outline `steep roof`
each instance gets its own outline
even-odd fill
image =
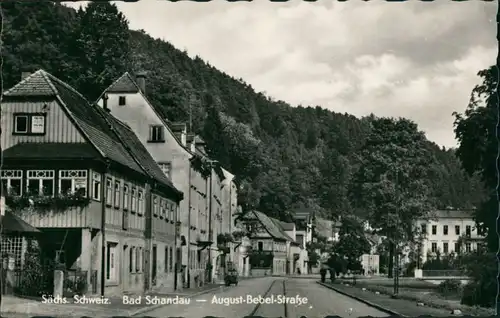
[[[20,143],[6,149],[2,153],[4,159],[16,158],[31,159],[91,159],[101,156],[98,152],[91,144],[85,143]]]
[[[142,174],[148,176],[180,193],[164,175],[159,175],[157,170],[161,171],[154,161],[131,130],[126,128],[101,108],[86,100],[82,95],[69,85],[43,70],[38,70],[4,93],[5,101],[10,98],[32,96],[50,96],[58,99],[69,117],[101,155]]]
[[[116,93],[136,93],[140,92],[140,89],[136,82],[131,75],[127,72],[126,72],[107,88],[105,92]]]
[[[255,217],[269,234],[272,237],[279,240],[295,241],[289,237],[284,231],[279,224],[279,221],[275,219],[269,217],[263,213],[255,210],[248,213],[251,214],[247,216],[250,218]]]

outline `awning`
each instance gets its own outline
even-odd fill
[[[2,227],[2,233],[17,233],[21,234],[24,233],[29,234],[33,234],[42,233],[38,229],[32,226],[10,211],[6,211],[4,216],[0,216],[0,223]]]

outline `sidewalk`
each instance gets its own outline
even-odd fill
[[[436,308],[417,304],[417,301],[413,301],[402,299],[392,299],[389,295],[377,294],[371,291],[364,290],[360,287],[354,287],[336,283],[334,284],[316,282],[319,284],[345,295],[365,303],[378,309],[394,315],[406,316],[408,317],[424,315],[430,315],[438,317],[442,317],[453,316],[452,311],[453,308]],[[463,312],[463,314],[470,314],[476,316],[487,316],[495,313],[490,313],[486,310],[480,310],[477,312]],[[459,309],[463,311],[463,308],[457,308]],[[472,307],[471,310],[475,310]]]
[[[79,317],[86,316],[97,317],[126,316],[134,316],[166,305],[145,304],[144,299],[142,304],[123,304],[123,297],[107,297],[110,303],[106,304],[75,304],[72,299],[68,299],[69,303],[63,304],[44,303],[41,301],[28,299],[12,296],[3,296],[1,310],[2,317],[20,316],[20,315],[61,317]],[[141,296],[147,296],[170,297],[191,297],[228,288],[217,284],[207,284],[200,288],[194,289],[186,289],[181,292],[165,294],[161,293],[148,293]],[[127,295],[131,297],[136,297],[140,295]],[[92,299],[101,298],[97,296]]]

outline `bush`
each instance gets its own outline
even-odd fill
[[[462,288],[462,285],[460,280],[454,279],[449,279],[451,280],[446,280],[442,282],[438,285],[437,290],[441,295],[445,295],[446,296],[454,294],[459,294]]]
[[[491,307],[495,306],[496,300],[498,279],[497,281],[498,267],[496,253],[476,252],[478,253],[472,253],[464,257],[463,258],[463,263],[466,264],[467,273],[473,280],[465,286],[462,296],[461,304],[472,306]]]
[[[463,291],[461,300],[461,304],[472,306],[490,307],[494,306],[495,299],[497,291],[497,285],[493,281],[489,283],[481,282],[472,282],[466,285]]]

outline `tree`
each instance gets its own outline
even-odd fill
[[[354,218],[350,217],[343,217],[339,233],[339,241],[334,244],[331,252],[347,260],[348,268],[354,270],[351,265],[357,264],[361,255],[369,253],[371,245],[367,238],[366,238],[362,224]]]
[[[471,175],[479,174],[488,192],[487,199],[477,208],[475,217],[479,232],[486,235],[490,252],[498,251],[498,235],[496,231],[498,209],[497,188],[497,171],[498,163],[496,158],[498,149],[497,130],[497,124],[498,116],[497,111],[498,95],[498,68],[493,66],[478,73],[483,82],[473,88],[469,103],[464,113],[454,113],[455,119],[455,135],[459,142],[459,146],[456,153],[466,171]]]
[[[118,9],[115,4],[108,2],[90,2],[84,11],[80,11],[78,15],[79,21],[79,26],[75,31],[73,52],[76,56],[76,63],[72,69],[77,87],[82,94],[92,100],[96,100],[103,90],[126,71],[130,63],[130,55],[128,23],[124,15]]]
[[[408,119],[376,118],[370,119],[372,129],[367,138],[360,156],[360,168],[355,174],[350,193],[355,209],[363,209],[368,212],[370,224],[375,229],[375,233],[387,237],[391,245],[390,254],[389,275],[392,276],[392,259],[398,244],[409,242],[413,240],[415,235],[414,221],[426,218],[431,210],[433,199],[430,197],[426,167],[430,166],[436,159],[426,146],[426,140],[424,134],[418,130],[417,125]]]

